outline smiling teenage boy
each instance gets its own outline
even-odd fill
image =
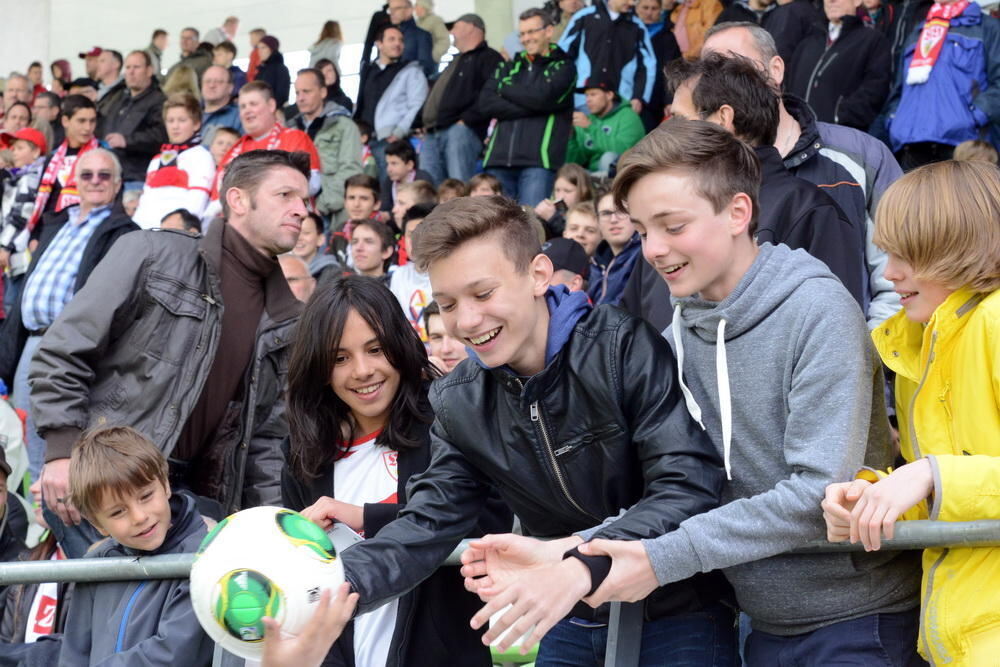
[[[629,212],[643,240],[643,255],[668,284],[675,308],[669,338],[679,361],[680,380],[689,412],[706,430],[724,460],[727,474],[722,506],[684,521],[677,529],[651,540],[612,542],[604,538],[578,548],[585,553],[610,555],[614,562],[608,578],[589,602],[640,599],[655,589],[705,571],[722,570],[734,588],[740,608],[750,616],[753,629],[745,648],[748,665],[921,664],[916,652],[918,570],[912,554],[787,553],[825,535],[822,515],[816,508],[829,481],[849,479],[865,462],[890,460],[880,371],[861,312],[846,289],[824,264],[804,251],[754,242],[760,165],[752,149],[712,123],[672,119],[642,140],[621,160],[614,187],[615,200]],[[476,617],[484,616],[500,605],[491,601]]]
[[[413,247],[419,268],[427,271],[447,330],[469,348],[470,363],[460,364],[445,378],[434,383],[429,394],[435,414],[432,436],[433,459],[426,473],[410,481],[408,506],[374,537],[343,552],[346,578],[361,596],[361,611],[375,608],[411,589],[434,571],[475,524],[491,487],[495,487],[520,519],[526,534],[559,538],[646,499],[601,535],[613,539],[638,539],[673,530],[684,519],[715,506],[722,481],[722,466],[708,439],[687,414],[676,379],[674,360],[665,341],[646,323],[611,307],[591,307],[585,294],[548,287],[553,269],[526,214],[514,202],[500,197],[458,198],[437,207],[414,232]],[[646,600],[645,662],[654,663],[689,650],[712,657],[733,650],[734,641],[706,642],[705,635],[732,637],[733,615],[719,601],[726,589],[720,578],[709,574],[667,588]],[[584,558],[574,551],[561,557],[580,540],[572,537],[547,543],[557,562],[536,572],[533,589],[540,602],[559,589],[571,589],[578,595],[567,607],[551,610],[553,624],[568,615],[577,599],[587,594],[608,560]],[[604,645],[593,635],[605,632],[606,615],[582,605],[541,643],[538,665],[550,657],[580,656],[575,664],[603,664],[593,647]]]

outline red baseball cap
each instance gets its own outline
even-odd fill
[[[98,46],[94,46],[89,51],[85,52],[81,52],[78,54],[79,58],[84,59],[90,57],[94,57],[98,56],[102,53],[102,49]]]
[[[13,134],[5,132],[1,134],[11,145],[16,140],[25,140],[30,142],[37,146],[43,155],[47,153],[47,142],[42,132],[35,128],[25,127]]]

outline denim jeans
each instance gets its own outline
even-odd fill
[[[42,509],[44,518],[54,536],[68,558],[82,558],[93,544],[103,539],[103,537],[92,524],[82,517],[79,525],[65,525],[57,514],[43,501]]]
[[[420,167],[431,175],[436,186],[446,178],[453,178],[466,182],[474,175],[477,159],[483,147],[483,143],[475,132],[464,124],[456,123],[447,128],[425,135],[420,154]]]
[[[845,665],[899,667],[915,667],[927,665],[917,653],[917,640],[919,621],[919,609],[888,614],[875,614],[826,626],[812,632],[793,636],[779,636],[755,630],[750,634],[745,647],[745,664],[749,667],[779,667],[803,665]]]
[[[533,207],[551,194],[555,179],[555,172],[539,167],[527,167],[523,168],[490,168],[486,170],[498,178],[506,196],[517,201],[521,204]]]
[[[735,612],[721,605],[715,605],[699,612],[666,617],[651,621],[644,621],[639,665],[682,667],[734,667],[737,663],[737,635],[735,625]],[[546,634],[540,644],[535,667],[566,666],[580,667],[587,666],[600,667],[604,664],[608,632],[607,625],[594,626],[583,619],[568,618],[561,621]]]
[[[26,446],[29,462],[29,470],[32,481],[38,480],[44,462],[45,450],[45,442],[36,431],[30,408],[29,398],[30,390],[28,383],[28,376],[30,363],[42,339],[42,336],[28,336],[15,372],[12,400],[14,407],[25,411],[27,415],[26,434]],[[20,485],[20,480],[12,482],[12,486]]]

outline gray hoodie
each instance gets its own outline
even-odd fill
[[[822,263],[801,250],[765,244],[735,290],[721,304],[692,297],[676,300],[673,324],[667,336],[675,350],[690,413],[704,426],[724,458],[730,480],[724,487],[721,507],[685,520],[676,531],[643,542],[661,586],[696,574],[721,568],[734,587],[740,607],[752,618],[753,628],[778,635],[792,635],[869,614],[902,611],[918,605],[919,561],[914,554],[885,552],[794,555],[785,553],[826,534],[819,504],[828,483],[849,480],[865,463],[883,468],[892,463],[882,391],[882,374],[862,313],[847,291]]]

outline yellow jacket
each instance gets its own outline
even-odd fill
[[[705,32],[714,25],[716,20],[723,10],[721,0],[689,0],[677,4],[671,15],[671,21],[675,26],[683,14],[685,17],[684,24],[687,30],[689,45],[682,54],[685,59],[694,60],[699,57],[704,40]],[[685,14],[683,10],[686,3],[688,8]]]
[[[903,518],[926,518],[945,521],[965,521],[1000,518],[1000,291],[982,295],[963,288],[953,293],[935,312],[926,327],[909,320],[902,310],[871,333],[884,363],[896,373],[896,397],[902,453],[908,462],[927,456],[934,474],[934,490],[929,510],[924,502]],[[1000,665],[1000,548],[934,548],[923,552],[922,606],[919,651],[933,665]]]

